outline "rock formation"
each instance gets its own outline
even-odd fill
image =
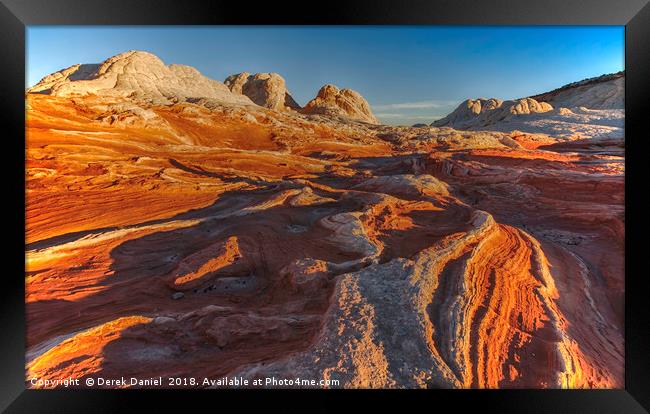
[[[129,51],[110,58],[98,65],[76,65],[47,76],[26,92],[31,93],[43,93],[61,97],[80,96],[91,94],[118,97],[131,97],[149,100],[159,103],[183,100],[190,98],[211,98],[225,103],[238,104],[252,104],[247,97],[231,93],[223,83],[207,78],[193,67],[175,64],[166,65],[155,55],[142,51]]]
[[[545,102],[539,102],[531,98],[526,98],[513,101],[503,101],[496,99],[480,99],[469,99],[460,104],[453,112],[446,117],[433,122],[431,126],[450,126],[461,129],[488,127],[500,122],[507,122],[520,115],[527,115],[547,112],[553,109],[551,105]]]
[[[308,114],[314,114],[334,116],[340,116],[373,124],[379,124],[378,120],[375,118],[367,101],[357,92],[350,89],[338,89],[335,85],[327,84],[320,89],[316,97],[305,105],[302,112]]]
[[[440,127],[444,126],[467,130],[487,130],[509,132],[518,131],[536,134],[546,133],[558,137],[576,139],[597,137],[602,138],[619,137],[623,135],[624,103],[624,72],[592,78],[569,84],[550,92],[514,101],[503,101],[496,99],[469,99],[460,104],[453,112],[441,119],[435,121],[430,125]]]
[[[276,73],[259,73],[254,75],[244,72],[238,74],[229,76],[224,82],[233,93],[245,95],[258,105],[268,108],[278,110],[296,110],[300,108],[288,91],[283,77]]]
[[[294,111],[268,110],[193,71],[173,69],[148,55],[128,54],[95,67],[80,65],[47,77],[26,96],[26,261],[27,377],[44,380],[98,378],[193,377],[201,388],[223,387],[206,379],[232,377],[324,380],[330,382],[286,384],[279,387],[382,388],[610,388],[624,385],[624,146],[621,134],[585,128],[581,140],[562,137],[545,123],[541,134],[518,131],[461,131],[447,127],[394,127],[349,119],[374,120],[364,100],[354,93],[326,86],[308,107],[334,116],[306,116]],[[456,114],[459,120],[505,115],[506,119],[560,117],[596,122],[601,110],[552,110],[533,99],[506,103],[495,100],[468,101]],[[28,388],[49,388],[51,383],[27,383]],[[215,95],[199,99],[190,98],[205,90]],[[242,84],[240,76],[228,85],[235,91]],[[126,387],[147,388],[147,383],[128,383]],[[144,71],[161,77],[140,78]]]
[[[625,76],[623,71],[616,73],[587,79],[569,84],[555,90],[542,94],[530,97],[538,101],[547,102],[554,107],[562,107],[566,108],[585,107],[593,110],[624,109]]]

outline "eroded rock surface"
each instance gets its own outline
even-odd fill
[[[278,110],[294,110],[301,109],[299,105],[288,92],[284,78],[276,73],[260,73],[252,75],[246,72],[229,76],[224,82],[233,93],[245,95],[258,105],[268,108]]]
[[[176,64],[166,65],[155,55],[142,51],[129,51],[110,58],[100,64],[79,64],[47,76],[33,87],[28,89],[28,93],[44,93],[56,96],[81,96],[91,94],[122,97],[128,96],[151,100],[157,103],[164,103],[170,100],[175,101],[191,98],[212,98],[226,103],[243,104],[252,104],[247,97],[231,93],[223,83],[207,78],[193,67]]]
[[[526,98],[513,101],[503,101],[496,99],[470,99],[463,102],[450,114],[446,117],[432,123],[432,126],[448,126],[461,129],[480,128],[484,128],[500,122],[507,122],[516,117],[522,115],[528,115],[536,113],[544,113],[554,109],[551,105],[545,102],[539,102],[531,98]]]
[[[435,121],[430,125],[440,127],[449,127],[465,130],[484,130],[510,132],[517,131],[532,134],[546,134],[556,138],[582,139],[601,138],[609,139],[623,137],[624,119],[624,72],[588,79],[566,85],[553,91],[530,97],[512,101],[502,101],[498,99],[469,99],[460,104],[452,113],[441,119]]]
[[[369,104],[358,92],[350,89],[340,89],[332,84],[327,84],[322,87],[315,98],[307,103],[301,112],[308,114],[333,115],[375,124],[379,123],[373,114]]]
[[[569,84],[555,90],[542,94],[531,97],[536,100],[549,103],[555,107],[562,107],[566,108],[583,107],[596,110],[601,110],[624,109],[625,76],[623,71],[616,73],[587,79]]]
[[[27,375],[47,379],[102,377],[265,377],[337,380],[328,387],[451,388],[622,387],[624,359],[624,156],[622,135],[588,135],[594,130],[585,129],[581,138],[515,130],[461,131],[447,127],[394,127],[350,120],[349,113],[372,122],[365,108],[342,91],[323,92],[322,104],[337,107],[337,116],[312,116],[213,98],[169,100],[184,83],[167,83],[169,72],[182,73],[155,61],[142,64],[113,62],[114,68],[75,67],[47,78],[27,98],[27,209],[26,245]],[[508,107],[508,116],[560,116],[553,111],[516,115],[510,111],[531,111],[531,100]],[[120,93],[128,82],[129,90],[158,91],[165,100],[148,100]],[[156,69],[166,73],[160,81],[142,82],[131,72]],[[499,110],[498,100],[467,107],[471,114]],[[248,100],[220,85],[213,90]]]

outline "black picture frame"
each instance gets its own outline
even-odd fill
[[[258,409],[288,411],[331,411],[352,408],[368,410],[377,407],[403,409],[417,404],[429,410],[474,407],[484,412],[621,413],[641,413],[650,411],[649,352],[650,312],[644,287],[647,276],[643,267],[644,244],[632,242],[643,238],[643,198],[647,184],[643,177],[646,135],[643,124],[650,113],[650,5],[647,0],[576,0],[516,1],[502,0],[480,1],[465,0],[445,1],[333,1],[308,4],[291,2],[246,3],[229,1],[115,0],[0,0],[0,37],[2,44],[0,80],[3,147],[9,149],[4,158],[3,186],[8,193],[3,202],[11,207],[5,212],[4,259],[12,266],[2,274],[1,301],[2,338],[0,372],[0,408],[9,412],[130,412],[141,402],[167,408],[187,408],[188,401],[206,403],[210,410],[226,410],[226,403],[245,409],[258,404]],[[513,390],[303,391],[278,390],[274,391],[98,390],[26,390],[24,359],[25,330],[23,260],[25,196],[24,161],[25,137],[25,27],[33,25],[180,25],[262,24],[357,24],[372,25],[395,24],[470,25],[625,25],[626,87],[625,105],[626,159],[626,205],[625,388],[620,390]]]

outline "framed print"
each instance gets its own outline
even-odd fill
[[[648,412],[648,312],[645,300],[641,236],[644,176],[644,123],[647,111],[650,8],[645,1],[512,3],[506,2],[357,2],[324,4],[319,14],[287,6],[196,2],[2,1],[3,112],[6,116],[8,213],[7,260],[16,264],[5,273],[2,406],[8,412],[129,411],[140,402],[182,407],[185,399],[279,408],[288,398],[301,408],[310,403],[327,412],[343,405],[357,410],[416,402],[423,405],[449,404],[503,412]]]

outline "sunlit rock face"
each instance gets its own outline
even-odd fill
[[[494,98],[488,99],[478,98],[480,99],[469,99],[460,104],[453,112],[446,117],[432,123],[432,126],[450,126],[462,129],[469,129],[472,127],[486,127],[501,122],[507,122],[519,115],[527,115],[537,113],[544,113],[554,109],[550,104],[543,102],[539,102],[531,98],[527,98],[514,101],[502,101]]]
[[[623,134],[592,135],[586,127],[580,137],[509,130],[458,130],[447,127],[392,127],[324,113],[315,116],[260,106],[223,85],[214,87],[221,98],[186,92],[179,74],[170,100],[166,82],[174,71],[149,55],[145,64],[102,64],[103,69],[81,65],[48,77],[27,95],[27,219],[26,236],[27,376],[45,379],[104,377],[217,377],[226,376],[327,379],[333,388],[602,388],[623,386],[624,210]],[[161,80],[155,88],[127,75],[136,71],[161,71]],[[158,90],[163,99],[142,99]],[[498,101],[480,103],[498,109]]]
[[[130,97],[144,99],[159,103],[164,103],[192,98],[211,98],[234,104],[251,104],[252,102],[245,96],[230,93],[229,89],[222,83],[205,77],[193,67],[175,64],[165,65],[161,59],[150,53],[142,51],[129,51],[109,58],[100,64],[91,64],[75,65],[46,77],[27,91],[33,93],[43,93],[64,97],[94,94],[102,96]]]
[[[508,132],[517,130],[526,133],[551,135],[557,138],[618,138],[623,136],[624,118],[624,72],[617,73],[584,80],[566,85],[553,91],[522,99],[507,101],[491,98],[469,99],[463,102],[451,113],[445,117],[435,121],[430,125],[440,127],[444,126],[464,130],[484,130]]]
[[[373,114],[369,104],[362,95],[355,91],[350,89],[340,89],[332,84],[327,84],[322,87],[315,98],[307,103],[302,110],[303,113],[310,114],[316,114],[341,117],[365,122],[373,124],[378,124],[379,122]]]
[[[286,83],[283,77],[276,73],[259,73],[254,75],[244,72],[239,74],[229,76],[225,81],[226,86],[234,93],[245,95],[258,105],[268,108],[278,110],[295,110],[300,109],[299,104],[295,101],[286,88]]]
[[[573,108],[574,107],[584,107],[595,110],[605,110],[624,109],[625,76],[624,72],[618,72],[572,83],[552,91],[531,97],[539,101],[547,102],[555,107]]]

